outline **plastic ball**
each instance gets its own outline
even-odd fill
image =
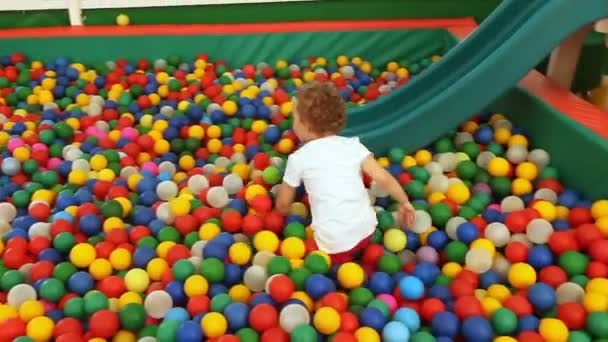
[[[347,289],[352,289],[358,287],[362,284],[365,279],[365,275],[363,269],[359,265],[355,263],[349,262],[341,265],[338,270],[337,276],[341,286]]]
[[[508,275],[509,282],[515,287],[520,288],[526,288],[532,285],[536,282],[536,273],[534,269],[528,264],[522,263],[516,263],[511,266]]]
[[[317,330],[323,334],[327,335],[332,334],[336,332],[340,326],[340,316],[338,312],[334,308],[328,307],[320,307],[314,315],[313,320],[314,325]]]

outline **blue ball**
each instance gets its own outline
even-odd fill
[[[146,269],[148,263],[157,256],[156,251],[152,248],[148,246],[141,246],[136,249],[133,254],[133,263],[136,268]]]
[[[474,137],[475,141],[482,144],[486,145],[492,142],[494,137],[493,134],[494,133],[492,127],[491,127],[487,125],[483,125],[479,127],[479,129],[475,132]]]
[[[307,292],[313,299],[317,300],[321,298],[326,294],[330,292],[334,292],[336,289],[335,283],[329,278],[323,275],[319,274],[312,274],[306,281],[305,287]]]
[[[247,326],[248,324],[249,309],[246,304],[237,302],[233,302],[228,305],[224,310],[224,314],[228,322],[231,331],[236,331]]]
[[[386,293],[390,293],[393,291],[394,285],[392,277],[388,274],[384,272],[375,272],[371,277],[369,281],[369,289],[376,295]]]
[[[191,321],[185,321],[180,324],[177,330],[176,335],[176,341],[202,341],[204,338],[200,323],[200,321],[193,320]]]
[[[537,331],[540,322],[538,317],[537,317],[533,315],[526,315],[528,316],[521,317],[518,322],[518,326],[517,330],[518,332],[529,331]]]
[[[434,335],[437,336],[454,337],[458,335],[460,328],[460,323],[458,317],[453,313],[448,311],[444,311],[435,315],[432,320],[431,325],[432,330]]]
[[[68,288],[73,292],[81,296],[94,289],[95,285],[95,281],[89,273],[80,271],[71,275],[68,280]]]
[[[528,254],[528,263],[537,270],[539,270],[545,267],[552,265],[554,261],[554,256],[550,249],[546,246],[538,245],[540,246],[535,246],[531,248]]]
[[[274,301],[270,295],[266,293],[262,293],[258,295],[251,301],[251,307],[258,306],[256,305],[263,304],[268,304],[275,305]]]
[[[555,306],[557,298],[554,289],[546,283],[538,282],[530,287],[527,295],[530,302],[536,309],[543,310],[547,310]]]
[[[220,294],[223,294],[228,293],[228,288],[223,284],[218,283],[216,284],[212,284],[209,289],[208,294],[209,297],[212,298]]]
[[[360,322],[361,326],[366,326],[371,328],[379,332],[383,330],[384,326],[386,323],[386,319],[383,313],[378,309],[374,307],[367,307],[361,312],[360,317]]]
[[[180,305],[185,303],[187,298],[187,297],[184,290],[183,285],[184,284],[179,281],[175,280],[170,282],[166,285],[165,290],[171,297],[173,301],[174,304],[176,304]]]
[[[220,260],[225,260],[228,255],[228,251],[226,247],[221,243],[214,240],[210,240],[204,247],[203,250],[203,256],[205,259],[210,258],[216,258]]]
[[[406,233],[407,242],[406,244],[406,248],[411,251],[416,251],[420,246],[420,241],[419,234],[409,230],[407,230]]]
[[[438,266],[432,263],[426,262],[420,262],[413,268],[412,275],[418,278],[422,281],[424,285],[429,286],[433,285],[438,277],[441,273],[441,271]]]
[[[244,273],[242,268],[241,267],[237,265],[232,263],[229,263],[225,265],[224,274],[224,278],[223,282],[226,286],[230,286],[238,284],[242,282],[243,274]]]
[[[502,283],[502,277],[498,272],[491,270],[480,275],[480,284],[481,288],[486,289],[490,287],[490,286],[494,284],[498,284]]]
[[[464,320],[462,327],[462,334],[466,341],[471,341],[488,342],[492,341],[494,335],[492,327],[488,320],[480,316],[471,316]]]
[[[408,328],[411,333],[414,333],[419,330],[421,323],[420,318],[417,312],[410,308],[405,307],[399,309],[395,312],[393,316],[393,320],[398,321],[404,324]]]
[[[174,307],[169,310],[165,315],[163,320],[166,321],[170,320],[182,322],[186,321],[190,319],[190,316],[186,309],[185,309],[181,307]]]
[[[402,278],[399,284],[400,291],[403,298],[410,300],[417,300],[421,298],[424,294],[424,285],[422,281],[418,278],[414,276],[407,276]]]
[[[398,321],[392,321],[386,324],[382,332],[382,340],[386,342],[398,342],[405,341],[409,340],[410,332],[406,326],[402,323]]]
[[[281,131],[279,127],[275,125],[269,125],[264,132],[263,136],[265,141],[272,144],[275,144],[280,140],[281,136]]]
[[[468,222],[464,222],[458,226],[456,231],[458,240],[459,240],[467,244],[469,244],[473,241],[477,239],[479,236],[479,231],[477,227],[472,223]]]
[[[431,232],[428,236],[427,240],[427,244],[432,247],[436,250],[440,252],[443,250],[448,243],[449,242],[449,238],[446,232],[442,230],[438,230]]]
[[[451,290],[447,287],[443,285],[433,285],[428,291],[427,295],[428,297],[440,299],[443,302],[453,301]]]

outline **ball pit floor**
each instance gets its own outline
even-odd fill
[[[300,84],[314,80],[335,82],[351,107],[372,101],[404,83],[439,57],[414,62],[400,61],[378,68],[358,57],[310,58],[291,63],[247,65],[235,70],[202,54],[187,62],[174,55],[164,60],[115,61],[90,67],[61,58],[47,64],[16,54],[0,57],[0,184],[0,254],[0,341],[335,341],[599,341],[608,339],[608,200],[590,201],[562,184],[547,152],[534,147],[524,129],[513,127],[507,115],[492,113],[476,116],[425,149],[408,154],[396,146],[378,160],[399,180],[417,208],[417,225],[404,230],[394,218],[395,204],[364,175],[380,223],[371,244],[355,262],[335,266],[313,243],[307,196],[301,191],[286,217],[272,210],[272,200],[281,179],[285,159],[299,144],[290,129],[291,99]]]

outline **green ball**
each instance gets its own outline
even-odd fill
[[[145,246],[150,247],[154,249],[158,246],[159,242],[153,237],[151,236],[147,236],[142,238],[137,242],[137,247],[143,247]],[[198,232],[197,234],[197,239],[198,237]]]
[[[399,148],[391,148],[388,153],[388,157],[391,163],[396,164],[401,164],[406,155],[405,151],[403,149]]]
[[[478,212],[474,209],[469,206],[467,206],[465,205],[460,208],[458,212],[458,215],[467,220],[471,220],[473,218],[478,215]]]
[[[435,337],[431,334],[429,332],[423,331],[419,331],[410,337],[409,341],[412,342],[432,342],[436,341]]]
[[[169,226],[166,226],[161,229],[158,234],[158,238],[159,242],[170,241],[178,243],[181,241],[181,235],[177,229],[173,227]]]
[[[64,284],[60,280],[53,278],[48,278],[41,283],[39,291],[40,295],[42,298],[52,302],[57,302],[66,294],[66,290]]]
[[[223,262],[216,258],[207,258],[202,261],[200,267],[200,271],[201,275],[205,278],[211,283],[220,283],[224,278],[224,271],[225,271]]]
[[[438,154],[439,153],[443,153],[452,152],[454,151],[454,147],[451,139],[450,139],[446,137],[439,139],[435,144],[435,148]]]
[[[269,261],[267,265],[267,273],[269,277],[276,274],[288,274],[291,270],[291,264],[288,258],[281,256],[273,256]]]
[[[32,175],[36,175],[38,171],[39,165],[37,164],[39,163],[34,160],[30,159],[23,162],[22,167],[23,171],[27,174]]]
[[[144,306],[140,304],[134,303],[130,303],[125,305],[119,313],[119,317],[122,327],[128,330],[135,331],[142,330],[140,329],[144,328],[147,314]]]
[[[172,342],[176,341],[176,334],[179,327],[180,323],[179,321],[171,320],[164,320],[159,326],[156,336],[158,342]]]
[[[478,145],[474,142],[470,141],[467,141],[462,145],[461,150],[466,154],[473,160],[475,160],[479,154],[480,150],[479,145]]]
[[[504,153],[504,149],[502,146],[502,145],[495,143],[491,143],[487,146],[487,150],[492,153],[496,156],[502,156]]]
[[[570,281],[577,284],[583,288],[587,287],[586,286],[589,281],[589,279],[586,275],[582,274],[581,275],[577,275],[573,277],[570,278]]]
[[[19,190],[14,193],[13,192],[12,200],[15,207],[20,208],[25,208],[30,204],[31,194],[28,192],[24,190]]]
[[[468,246],[464,243],[460,241],[450,241],[445,248],[447,261],[454,262],[461,264],[464,263],[466,254],[468,250]]]
[[[103,202],[100,207],[100,210],[102,214],[105,218],[116,217],[120,218],[123,214],[123,210],[122,206],[119,201],[113,200],[110,200]]]
[[[441,274],[436,278],[435,283],[437,285],[448,286],[452,283],[453,279],[450,277],[444,274]]]
[[[492,314],[491,318],[491,322],[495,332],[499,335],[509,335],[514,332],[517,328],[518,319],[514,312],[508,309],[504,308],[499,308]]]
[[[559,177],[559,172],[556,168],[551,166],[547,166],[540,172],[539,177],[541,180],[548,179],[558,179]]]
[[[313,273],[324,274],[329,271],[329,266],[327,262],[324,257],[319,254],[314,253],[310,255],[305,258],[304,262],[304,266],[309,269]]]
[[[474,178],[476,176],[478,168],[477,164],[470,160],[464,160],[458,164],[456,169],[457,173],[460,178],[469,180]]]
[[[269,166],[262,172],[262,176],[264,181],[269,184],[273,185],[279,183],[281,180],[281,175],[280,171],[277,167],[273,166]]]
[[[68,300],[65,305],[64,309],[64,313],[67,317],[71,317],[80,319],[84,318],[85,314],[85,302],[83,298],[75,297]]]
[[[55,266],[55,267],[52,274],[52,277],[61,281],[65,284],[71,276],[75,273],[77,272],[77,268],[72,264],[68,262],[63,262]]]
[[[259,336],[257,332],[251,328],[242,328],[236,332],[236,335],[239,339],[239,341],[244,342],[258,342],[259,340]]]
[[[364,287],[359,287],[354,289],[349,292],[348,297],[349,305],[355,305],[364,307],[368,305],[374,298],[374,294],[368,288]]]
[[[232,299],[229,294],[224,293],[216,295],[212,298],[210,306],[211,310],[211,311],[216,312],[223,313],[225,309],[228,305],[232,303]]]
[[[292,280],[294,283],[296,290],[301,291],[305,289],[306,282],[308,278],[312,275],[312,273],[308,268],[304,267],[301,267],[291,271],[288,275]]]
[[[144,328],[139,331],[138,338],[149,337],[156,337],[157,332],[159,327],[156,325],[146,325]]]
[[[374,299],[366,306],[369,308],[375,308],[379,310],[384,314],[385,318],[389,318],[391,313],[391,311],[388,305],[383,301],[378,299]]]
[[[583,331],[570,331],[568,338],[568,342],[591,342],[592,340],[590,336],[586,333]]]
[[[394,274],[400,271],[402,267],[400,258],[394,254],[384,254],[378,261],[378,271],[385,272],[389,274]]]
[[[296,327],[291,333],[291,342],[317,342],[317,333],[315,329],[310,325],[306,324],[303,324]]]
[[[14,339],[13,342],[35,342],[32,338],[25,336],[21,336]]]
[[[0,279],[0,285],[3,291],[8,291],[13,287],[17,285],[25,282],[25,278],[23,274],[17,270],[9,270],[5,272],[4,272],[1,278]]]
[[[284,238],[291,237],[295,237],[299,238],[303,240],[306,238],[306,231],[305,227],[302,223],[296,221],[292,222],[291,222],[284,228],[283,233]]]
[[[511,181],[506,177],[501,177],[503,176],[499,177],[495,177],[491,179],[489,184],[491,188],[494,195],[499,198],[503,198],[509,196],[511,193]]]
[[[426,184],[418,180],[414,179],[407,184],[406,188],[406,192],[411,198],[416,199],[424,199],[426,196],[425,185]]]
[[[429,180],[431,175],[429,171],[425,168],[417,166],[413,166],[408,169],[408,172],[412,175],[413,179],[421,182],[424,184],[428,183]]]
[[[175,279],[183,282],[189,277],[195,273],[195,268],[191,261],[187,259],[181,259],[174,264],[172,269]]]
[[[444,227],[447,222],[452,216],[451,210],[448,204],[441,202],[433,204],[430,208],[429,213],[431,216],[433,224],[438,227]]]
[[[593,312],[588,315],[586,323],[586,329],[595,339],[602,338],[608,338],[608,313],[604,312]]]
[[[378,212],[377,211],[376,217],[377,215],[378,227],[381,231],[384,231],[389,228],[395,227],[395,221],[393,216],[390,211],[383,210]]]
[[[91,292],[84,296],[84,302],[85,300],[84,307],[85,311],[87,315],[91,315],[96,312],[102,310],[109,308],[109,301],[107,297],[102,293],[98,291],[94,291],[96,292]]]
[[[567,251],[559,256],[558,263],[559,265],[570,277],[578,275],[584,274],[586,269],[589,262],[589,257],[579,252],[575,251]]]
[[[68,253],[71,249],[76,243],[76,239],[75,239],[74,235],[68,232],[63,232],[57,235],[56,235],[54,239],[53,240],[53,247],[57,250],[62,253]]]
[[[73,138],[74,132],[73,128],[69,125],[68,124],[63,122],[58,122],[60,123],[55,124],[53,128],[57,137],[61,138],[64,141],[69,141]],[[122,93],[125,94],[129,94],[127,93]]]

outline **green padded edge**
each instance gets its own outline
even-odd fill
[[[608,141],[527,91],[518,87],[512,89],[498,99],[488,107],[488,111],[504,113],[516,126],[524,128],[526,132],[531,138],[531,148],[541,147],[551,154],[551,164],[557,168],[562,182],[582,193],[589,199],[608,198],[608,179],[606,175],[608,164]]]

